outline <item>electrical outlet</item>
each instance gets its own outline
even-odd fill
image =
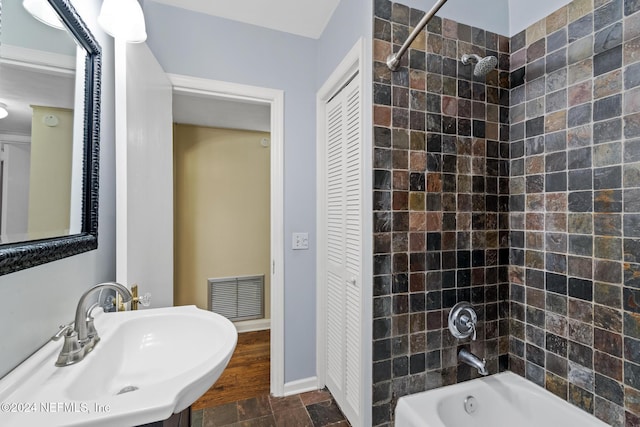
[[[292,236],[292,249],[295,250],[305,250],[309,248],[308,233],[293,233]]]

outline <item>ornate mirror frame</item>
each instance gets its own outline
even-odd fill
[[[69,0],[48,0],[67,27],[69,32],[86,52],[85,63],[84,116],[83,145],[84,145],[82,187],[82,221],[80,233],[72,235],[0,245],[0,276],[96,249],[98,244],[99,161],[100,111],[101,48]]]

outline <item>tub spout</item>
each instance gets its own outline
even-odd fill
[[[477,369],[480,374],[484,376],[488,375],[489,373],[486,367],[486,360],[481,360],[475,355],[464,348],[459,351],[458,356],[458,360],[472,367]]]

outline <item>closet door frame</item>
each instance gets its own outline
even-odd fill
[[[358,79],[361,93],[362,183],[362,276],[360,314],[362,335],[360,350],[360,411],[358,419],[349,421],[355,426],[370,426],[372,413],[372,356],[371,352],[372,342],[372,237],[372,172],[371,111],[366,110],[372,108],[370,91],[372,81],[365,76],[372,74],[366,59],[370,56],[370,48],[366,45],[365,40],[360,38],[322,86],[316,96],[317,132],[316,145],[317,221],[316,234],[318,239],[316,280],[317,290],[316,336],[317,340],[316,363],[318,383],[318,388],[323,388],[326,384],[327,371],[326,360],[327,337],[326,264],[324,257],[326,250],[326,240],[324,234],[326,227],[325,193],[326,161],[325,145],[326,137],[326,109],[328,101],[343,87],[353,79]]]

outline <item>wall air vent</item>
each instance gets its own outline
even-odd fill
[[[208,292],[209,310],[224,316],[232,321],[238,321],[264,318],[264,275],[250,276],[219,278],[208,279]]]

